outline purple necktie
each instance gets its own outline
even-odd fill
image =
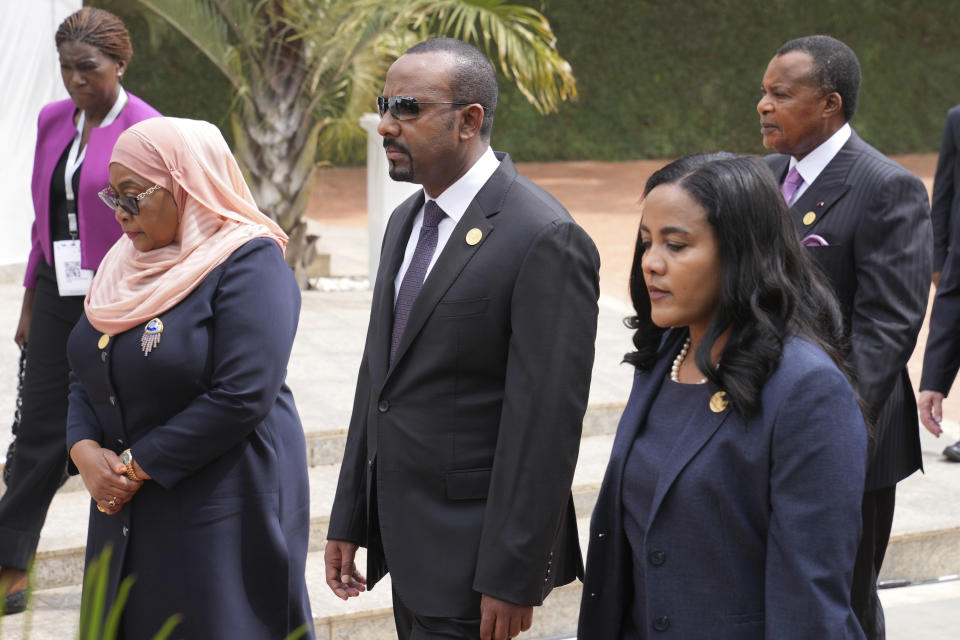
[[[395,307],[390,356],[391,364],[394,357],[414,302],[422,286],[429,265],[436,248],[438,239],[438,224],[446,215],[434,200],[427,200],[424,209],[423,223],[413,256],[401,282]]]
[[[795,165],[788,173],[782,184],[781,189],[782,194],[787,204],[790,204],[797,190],[803,182],[803,178],[799,173]]]

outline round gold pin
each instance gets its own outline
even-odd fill
[[[804,225],[808,226],[812,224],[816,219],[816,214],[812,211],[808,211],[804,216],[802,220]]]
[[[722,391],[718,391],[712,395],[709,404],[711,411],[715,413],[720,413],[726,410],[729,401],[726,396],[726,393]]]
[[[468,245],[473,246],[477,245],[481,241],[482,237],[482,231],[478,228],[471,228],[467,233],[465,238]]]
[[[102,334],[98,341],[98,348],[102,350],[106,348],[110,340],[110,336],[107,334]]]

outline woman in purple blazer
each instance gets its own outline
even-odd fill
[[[86,6],[64,20],[55,35],[63,81],[71,98],[46,105],[40,112],[32,184],[35,219],[32,229],[32,244],[24,280],[25,294],[14,341],[26,350],[26,368],[23,382],[21,417],[14,451],[7,461],[10,470],[7,490],[0,502],[0,588],[4,588],[6,614],[22,611],[26,605],[26,569],[34,556],[47,510],[66,468],[65,432],[69,368],[66,356],[67,337],[83,311],[83,301],[91,274],[122,232],[111,211],[96,195],[109,183],[108,162],[116,139],[130,125],[161,114],[143,101],[124,91],[120,84],[133,50],[123,21],[106,11]]]

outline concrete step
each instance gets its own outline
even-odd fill
[[[61,491],[54,498],[43,529],[34,570],[34,580],[38,588],[45,589],[81,583],[89,508],[89,497],[85,491]],[[573,493],[578,516],[590,517],[613,441],[613,435],[597,435],[583,438],[574,481]],[[326,533],[339,473],[339,465],[322,465],[309,468],[311,507],[310,551],[321,551],[326,541]]]
[[[392,610],[390,580],[388,576],[371,591],[345,602],[334,596],[326,585],[322,551],[313,551],[308,556],[306,575],[317,640],[345,640],[359,638],[366,640],[391,640],[396,638]],[[81,590],[79,583],[62,587],[39,589],[35,592],[30,609],[22,614],[0,618],[0,637],[4,640],[60,640],[74,636],[78,625]],[[533,628],[522,636],[531,640],[553,638],[575,632],[581,588],[578,582],[553,591],[543,606],[535,610]],[[582,518],[579,522],[583,545],[589,521]],[[357,560],[361,571],[365,570],[365,557],[362,549]]]
[[[318,466],[340,464],[346,441],[347,429],[343,428],[310,430],[305,431],[308,465],[312,467]],[[589,406],[583,420],[583,437],[615,433],[624,404],[612,402],[597,404]],[[77,491],[85,489],[82,481],[77,475],[68,479],[59,492]],[[6,486],[0,481],[0,497],[5,492]],[[346,416],[344,425],[348,424],[350,416]],[[0,463],[0,474],[5,465]],[[0,459],[6,453],[0,450]]]

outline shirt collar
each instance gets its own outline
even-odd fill
[[[799,161],[791,157],[789,168],[795,167],[807,185],[812,184],[850,138],[852,131],[849,123],[845,123],[842,127],[812,151]]]
[[[496,157],[492,149],[488,146],[482,155],[467,172],[445,190],[435,199],[439,207],[456,223],[461,219],[470,203],[499,166],[500,162]],[[424,192],[427,201],[432,198]]]

